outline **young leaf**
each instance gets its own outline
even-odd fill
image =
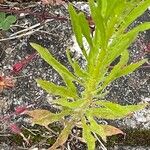
[[[79,20],[79,16],[75,11],[72,5],[70,4],[68,7],[68,9],[71,19],[72,26],[76,39],[79,46],[80,47],[85,58],[87,59],[87,53],[84,47],[82,37],[82,33],[81,26],[78,24],[80,24]]]
[[[91,49],[93,46],[93,45],[90,33],[90,29],[88,23],[88,21],[86,19],[84,14],[83,13],[79,13],[79,21],[81,25],[82,34],[83,34],[87,41]]]
[[[101,92],[101,90],[102,90],[111,82],[117,78],[116,76],[120,71],[121,69],[122,71],[122,67],[124,67],[127,63],[129,58],[129,54],[128,50],[124,50],[124,51],[121,56],[120,62],[112,69],[109,75],[105,77],[104,82],[100,88],[98,90],[97,88],[97,93]]]
[[[76,60],[72,61],[72,59],[71,59],[69,50],[67,48],[66,52],[68,60],[74,70],[75,75],[85,80],[86,79],[88,75],[86,71],[81,68]],[[83,80],[83,82],[84,82],[84,81]]]
[[[37,80],[36,80],[39,85],[49,93],[55,95],[60,95],[62,97],[72,98],[76,98],[79,96],[75,95],[77,94],[73,92],[68,89],[67,87],[63,86],[59,86],[54,84],[54,83],[47,81],[39,79]]]

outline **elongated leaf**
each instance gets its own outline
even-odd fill
[[[103,127],[98,124],[97,123],[93,118],[94,117],[88,116],[86,117],[89,119],[90,123],[89,127],[91,131],[92,132],[93,132],[99,135],[103,140],[104,141],[106,142],[106,134]]]
[[[146,9],[150,6],[150,1],[148,0],[144,0],[146,1],[141,1],[135,9],[132,10],[134,11],[130,11],[132,12],[128,15],[127,16],[124,20],[124,24],[123,27],[125,28],[129,26],[135,19],[144,13]]]
[[[136,63],[133,63],[123,68],[116,76],[118,78],[125,75],[129,74],[136,70],[136,69],[147,61],[147,59],[143,59],[145,60],[142,60]]]
[[[86,71],[81,68],[76,60],[74,61],[73,62],[70,56],[69,50],[66,51],[66,52],[68,60],[74,70],[76,76],[80,77],[81,78],[86,79],[88,75]]]
[[[82,51],[82,52],[86,59],[87,59],[87,53],[84,47],[82,37],[82,32],[79,20],[79,16],[75,11],[72,5],[71,4],[68,6],[68,10],[71,18],[72,27],[76,38],[78,44]]]
[[[115,7],[117,7],[118,4],[119,6],[120,1],[116,0],[112,0],[114,1],[111,1],[111,3],[109,2],[107,3],[108,7],[108,9],[106,13],[105,20],[108,20],[110,16],[111,16],[114,11]]]
[[[67,123],[62,131],[56,141],[52,146],[53,147],[51,147],[47,150],[56,150],[58,146],[62,146],[66,141],[67,140],[73,126],[73,124],[74,123],[71,122]]]
[[[144,23],[143,23],[134,28],[125,34],[125,38],[127,38],[133,35],[134,33],[135,35],[138,34],[140,32],[147,30],[149,30],[150,28],[150,22],[146,22]]]
[[[87,125],[85,120],[83,119],[82,118],[82,122],[83,134],[83,138],[85,139],[88,149],[89,150],[95,150],[95,138],[92,136],[91,131],[88,125]]]
[[[100,33],[100,40],[99,38],[101,45],[102,49],[105,49],[106,44],[105,42],[106,34],[105,30],[106,31],[105,29],[104,20],[101,14],[101,10],[100,7],[101,7],[99,2],[97,0],[97,3],[94,2],[94,0],[89,0],[89,4],[91,11],[91,15],[97,28],[99,29]]]
[[[91,38],[89,25],[87,20],[86,19],[84,14],[83,13],[79,13],[79,20],[81,27],[82,33],[86,39],[88,43],[91,48],[93,47],[92,39]]]
[[[44,48],[43,47],[39,45],[34,43],[30,43],[31,46],[38,51],[42,58],[56,70],[61,76],[67,85],[68,86],[71,88],[73,86],[72,81],[78,81],[78,79],[64,66],[60,63],[49,53],[48,49]]]
[[[101,0],[102,4],[102,8],[101,13],[103,17],[104,18],[107,12],[107,2],[108,4],[107,0]]]
[[[55,95],[60,95],[61,97],[76,98],[78,97],[74,92],[70,91],[67,87],[55,85],[54,83],[47,81],[39,79],[37,80],[36,80],[39,85],[45,90],[49,93]]]
[[[72,5],[70,5],[69,4],[68,9],[71,19],[72,27],[75,34],[76,39],[78,43],[81,48],[83,47],[82,36],[81,28],[79,24],[79,21],[78,16],[74,9]]]
[[[122,66],[123,68],[127,63],[129,58],[129,54],[128,50],[124,50],[124,52],[123,52],[119,63],[111,70],[110,74],[106,77],[105,77],[103,85],[97,90],[98,93],[102,90],[111,82],[116,79],[116,74],[117,74],[122,70]]]
[[[94,103],[96,104],[104,107],[100,108],[91,108],[87,111],[87,115],[91,115],[104,119],[112,119],[112,120],[116,119],[120,119],[128,116],[132,113],[139,110],[145,108],[147,104],[130,105],[128,106],[122,106],[118,104],[107,101],[98,101]]]
[[[59,104],[59,105],[70,108],[71,109],[75,109],[79,107],[79,106],[82,107],[82,105],[83,105],[87,102],[84,100],[79,100],[71,102],[70,102],[65,99],[57,99],[59,100],[55,100],[53,103]]]

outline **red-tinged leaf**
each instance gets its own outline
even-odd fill
[[[27,107],[25,106],[19,106],[15,108],[15,114],[19,115],[20,114],[26,111],[27,109]]]
[[[99,126],[103,127],[104,131],[106,135],[106,136],[110,136],[120,134],[126,134],[118,128],[115,127],[110,125],[101,125]]]
[[[19,62],[13,65],[13,73],[18,73],[23,69],[24,65],[22,62]]]
[[[21,133],[21,129],[16,125],[18,124],[13,123],[15,124],[11,124],[9,127],[9,129],[10,129],[12,133],[16,134],[20,134]]]

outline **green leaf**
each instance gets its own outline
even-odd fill
[[[112,119],[112,120],[116,119],[120,119],[126,117],[130,115],[134,112],[144,108],[147,104],[130,105],[128,106],[122,106],[118,104],[107,101],[103,101],[102,100],[98,101],[97,100],[94,104],[101,106],[102,107],[96,108],[91,108],[87,111],[87,115],[91,115],[104,119]]]
[[[98,93],[102,90],[111,82],[117,78],[116,74],[117,75],[122,69],[122,67],[124,67],[127,63],[129,59],[129,54],[128,50],[124,50],[124,51],[121,56],[120,62],[116,65],[114,67],[111,71],[109,75],[105,77],[104,82],[100,88],[98,90],[97,88],[97,93]]]
[[[104,20],[101,14],[101,11],[100,6],[101,8],[99,1],[98,3],[98,0],[96,4],[94,0],[89,0],[89,4],[91,11],[91,15],[93,19],[96,26],[100,32],[100,38],[99,40],[101,44],[100,44],[103,50],[104,49],[106,48],[106,40],[105,42],[106,37],[106,33]]]
[[[4,21],[6,16],[6,13],[2,12],[0,12],[0,23]]]
[[[102,13],[103,19],[105,17],[107,10],[107,4],[108,6],[107,2],[108,4],[107,0],[101,0],[102,6],[101,15]]]
[[[89,127],[86,123],[85,119],[84,118],[80,121],[82,121],[83,135],[82,135],[86,142],[88,149],[89,150],[95,150],[95,139],[91,133],[91,131]]]
[[[84,47],[82,37],[82,32],[79,20],[79,16],[75,11],[72,5],[70,4],[69,3],[68,10],[71,18],[71,22],[74,33],[78,44],[81,49],[83,54],[86,59],[87,59],[87,53]]]
[[[136,35],[140,32],[147,30],[149,30],[150,28],[150,22],[147,22],[143,23],[134,28],[128,32],[124,35],[125,38],[132,37],[130,36]]]
[[[86,19],[84,14],[83,13],[79,13],[79,20],[81,27],[82,33],[86,39],[89,44],[90,47],[92,48],[93,47],[93,43],[92,42],[90,30],[88,22]]]
[[[117,73],[116,77],[118,78],[125,75],[129,74],[136,70],[136,69],[147,61],[147,59],[144,59],[136,63],[133,63],[123,68],[121,69],[123,70],[119,70],[121,71]]]
[[[10,23],[10,24],[15,23],[17,19],[16,18],[14,15],[9,15],[8,17],[7,15],[6,21]]]
[[[132,10],[130,14],[128,15],[127,16],[124,20],[124,24],[123,27],[126,28],[138,17],[143,14],[150,5],[150,1],[148,0],[144,0],[146,1],[140,1],[142,2],[138,3],[138,6]]]
[[[72,59],[71,59],[69,50],[67,48],[66,52],[68,60],[74,70],[75,75],[83,79],[86,79],[88,75],[86,71],[81,68],[76,60],[72,61]]]
[[[91,131],[92,132],[93,132],[99,135],[103,140],[104,141],[106,142],[106,134],[103,128],[103,127],[98,124],[97,123],[93,118],[92,116],[87,116],[88,120],[89,118],[90,123],[89,127]]]
[[[76,98],[79,96],[75,95],[77,94],[71,91],[66,87],[64,86],[60,86],[56,85],[53,83],[45,80],[37,79],[36,82],[45,90],[49,93],[55,95],[60,95],[62,97],[72,98]]]
[[[11,24],[5,20],[5,21],[2,22],[1,25],[2,30],[8,30],[9,29]]]
[[[78,79],[64,66],[60,63],[49,53],[48,49],[44,48],[43,47],[39,45],[34,43],[30,43],[31,46],[38,51],[42,58],[56,70],[61,76],[69,88],[72,88],[74,92],[75,87],[73,86],[72,81],[78,81]]]
[[[78,100],[76,101],[70,102],[66,99],[57,99],[59,100],[54,100],[53,103],[59,104],[59,105],[70,108],[71,109],[75,109],[79,107],[80,106],[81,108],[83,104],[84,105],[86,101],[81,99],[82,100]]]

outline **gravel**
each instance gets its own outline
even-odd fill
[[[72,51],[74,52],[76,57],[80,60],[80,64],[85,68],[85,62],[84,60],[76,49],[77,48],[72,33],[70,23],[69,21],[64,21],[53,19],[48,22],[49,23],[44,24],[42,30],[38,31],[31,35],[25,36],[21,38],[3,42],[0,42],[1,46],[0,47],[1,52],[0,59],[0,73],[6,76],[10,76],[10,73],[14,64],[19,61],[23,59],[27,56],[34,53],[35,51],[30,45],[29,43],[32,42],[38,43],[47,48],[48,48],[55,58],[58,60],[70,70],[72,69],[69,64],[66,56],[65,51],[67,47],[73,45]],[[49,104],[48,100],[53,98],[52,96],[44,91],[36,84],[35,79],[40,78],[44,79],[49,80],[59,85],[65,85],[58,73],[50,66],[46,63],[37,55],[21,72],[13,76],[15,83],[15,87],[11,89],[4,89],[0,96],[0,115],[5,116],[14,112],[15,107],[20,106],[29,106],[32,108],[43,108],[53,110],[57,109]],[[107,99],[115,100],[117,102],[123,104],[134,104],[138,103],[142,101],[150,103],[150,69],[141,67],[131,74],[116,80],[109,87],[108,85],[109,93]],[[150,129],[150,108],[148,107],[136,113],[130,118],[126,118],[122,120],[116,122],[117,126],[123,126],[126,128],[135,128],[139,127],[143,129]],[[141,33],[136,41],[130,48],[130,61],[136,61],[142,58],[149,58],[149,52],[144,53],[147,43],[150,43],[150,31],[146,31],[148,32]],[[12,26],[11,30],[6,33],[8,34],[0,33],[0,39],[5,38],[14,33],[22,29],[36,24],[41,22],[39,18],[32,15],[25,15],[21,14],[23,15],[18,16],[17,22],[17,26]],[[34,13],[41,12],[41,13],[45,10],[55,15],[68,18],[68,13],[65,6],[45,7],[39,4],[35,7],[31,8]],[[150,10],[147,10],[144,15],[139,18],[131,27],[141,22],[146,21],[150,21]],[[75,4],[78,9],[82,10],[88,14],[89,10],[86,3],[79,2]],[[27,122],[28,120],[21,118],[14,118],[9,122],[17,122],[22,124]],[[0,122],[0,129],[5,132],[8,132],[7,129],[8,124],[4,124],[3,122]],[[140,147],[138,148],[124,147],[123,149],[142,150],[150,148],[144,148]],[[0,144],[1,150],[4,144],[5,150],[7,150],[8,144],[3,142],[1,146]],[[115,146],[113,150],[118,149],[122,149]],[[148,65],[150,62],[149,63],[143,65]],[[0,141],[2,140],[0,136]]]

